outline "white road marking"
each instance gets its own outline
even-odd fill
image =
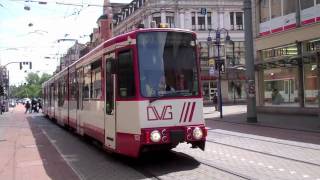
[[[304,173],[303,178],[308,178],[310,176],[305,174]]]

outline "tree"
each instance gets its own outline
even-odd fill
[[[37,98],[42,96],[42,83],[43,83],[49,79],[50,79],[51,75],[44,73],[40,78],[39,75],[36,73],[29,73],[25,79],[27,83],[24,84],[17,87],[15,86],[11,86],[11,96],[13,97],[22,98],[29,97],[33,98]]]

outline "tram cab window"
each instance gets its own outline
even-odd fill
[[[119,60],[118,61],[118,74],[119,96],[123,98],[127,98],[134,97],[135,95],[135,91],[134,74],[133,65],[132,52],[130,51],[123,51],[125,52],[120,52],[118,55]]]

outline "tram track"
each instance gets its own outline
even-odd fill
[[[254,178],[248,176],[231,170],[225,168],[217,165],[213,163],[207,161],[201,158],[197,157],[197,161],[201,164],[220,171],[230,174],[243,179],[250,180],[254,180]],[[173,151],[170,151],[173,153],[177,155],[178,156],[182,156],[187,158],[191,158],[190,157],[182,153],[177,152]]]
[[[277,155],[265,152],[258,151],[246,148],[241,147],[228,144],[218,142],[211,140],[206,139],[208,140],[206,141],[211,143],[220,145],[234,148],[243,150],[252,152],[268,156],[275,157],[283,159],[297,162],[306,164],[314,166],[320,167],[320,164],[309,162],[301,160],[291,158]]]
[[[294,147],[305,149],[320,151],[320,148],[317,148],[307,147],[291,144],[279,142],[271,141],[272,140],[267,140],[256,138],[249,137],[237,135],[225,133],[219,132],[207,131],[211,134],[220,134],[229,136],[238,137],[240,138],[253,140],[265,142],[276,144],[289,146]]]

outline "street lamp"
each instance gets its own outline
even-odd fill
[[[221,81],[221,75],[222,67],[224,63],[224,60],[221,59],[220,54],[221,37],[221,33],[226,33],[225,42],[225,43],[229,43],[230,41],[229,31],[227,29],[223,28],[219,29],[210,29],[209,32],[207,40],[208,41],[208,45],[212,42],[211,31],[215,32],[215,42],[214,42],[217,47],[217,56],[214,57],[216,58],[215,63],[216,68],[218,71],[218,97],[220,114],[220,118],[223,118],[222,104],[222,100]],[[208,51],[210,50],[210,46],[208,46]]]

